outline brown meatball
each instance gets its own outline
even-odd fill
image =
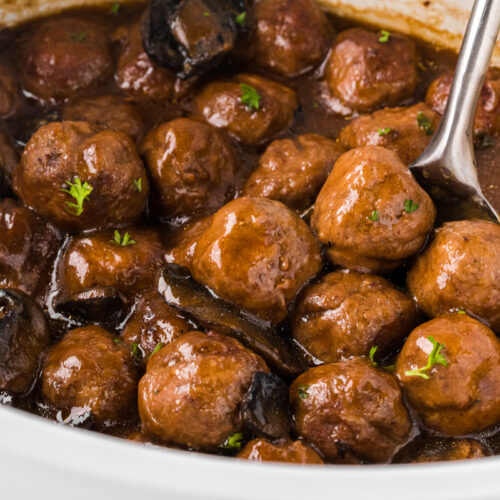
[[[19,57],[19,63],[23,76],[24,88],[33,95],[42,100],[63,100],[74,95],[77,91],[97,86],[107,80],[112,74],[113,62],[109,42],[107,38],[105,26],[81,17],[66,17],[45,20],[38,24],[22,45]]]
[[[242,399],[250,385],[256,371],[268,371],[266,364],[260,357],[244,347],[237,340],[215,333],[206,334],[194,331],[183,335],[151,357],[145,374],[139,384],[139,411],[144,431],[152,434],[167,442],[196,449],[213,450],[222,445],[229,436],[241,430],[241,419],[239,413],[239,407]]]
[[[10,65],[3,63],[0,66],[0,118],[6,118],[11,117],[19,108],[22,101],[18,82],[15,74]]]
[[[283,204],[264,198],[249,198],[245,197],[232,201],[216,213],[210,226],[199,239],[194,254],[192,265],[193,277],[213,290],[220,297],[275,323],[282,321],[287,315],[287,305],[306,281],[315,275],[321,268],[321,259],[317,242],[306,224]]]
[[[494,223],[480,220],[466,220],[446,223],[435,231],[433,241],[416,260],[415,264],[408,274],[407,279],[408,287],[422,309],[430,316],[436,316],[453,310],[462,309],[487,321],[493,330],[500,331],[500,226]]]
[[[155,349],[161,344],[166,345],[170,343],[182,334],[192,330],[192,326],[188,321],[173,308],[165,303],[164,299],[159,295],[157,291],[149,291],[142,294],[136,304],[135,310],[122,331],[121,336],[125,342],[130,345],[137,344],[138,348],[142,355],[141,360],[141,364],[145,367],[149,358]]]
[[[10,138],[4,133],[0,132],[0,169],[8,186],[10,186],[12,182],[12,176],[15,169],[17,165],[19,158],[18,152]]]
[[[299,211],[304,210],[312,204],[337,159],[344,151],[343,147],[335,141],[316,134],[307,134],[293,138],[278,140],[271,143],[261,157],[258,164],[245,185],[244,194],[248,196],[262,196],[282,202],[291,208]]]
[[[429,196],[418,184],[406,167],[393,152],[381,147],[369,146],[349,151],[340,157],[319,194],[311,220],[311,227],[316,231],[320,241],[328,246],[327,253],[334,264],[364,272],[383,272],[396,268],[407,258],[417,253],[426,242],[428,234],[432,229],[435,217],[435,208]]]
[[[165,217],[186,219],[201,214],[214,212],[234,196],[235,172],[237,168],[237,158],[229,142],[223,134],[205,122],[188,118],[179,118],[163,124],[150,132],[144,140],[141,150],[146,162],[160,214]]]
[[[322,362],[338,362],[354,356],[368,355],[372,347],[378,346],[377,354],[388,355],[409,333],[417,324],[418,317],[414,303],[403,293],[398,290],[389,282],[381,277],[353,272],[337,271],[324,276],[317,282],[303,289],[297,300],[292,319],[293,336],[300,346],[315,359]]]
[[[66,121],[83,121],[97,127],[101,130],[109,129],[129,135],[134,141],[138,141],[142,136],[144,131],[145,125],[144,119],[138,107],[134,104],[120,97],[111,95],[106,95],[98,97],[78,99],[67,104],[62,108],[61,115],[62,119]]]
[[[282,441],[273,443],[266,439],[261,438],[250,441],[237,455],[237,458],[245,459],[254,461],[265,462],[284,462],[302,464],[325,464],[320,456],[312,449],[299,440],[295,441]]]
[[[247,74],[240,74],[230,81],[217,81],[206,86],[197,97],[195,103],[199,113],[213,126],[226,130],[237,140],[247,145],[255,145],[270,139],[286,129],[293,123],[294,113],[298,106],[298,100],[295,92],[289,88],[260,76]],[[251,99],[249,105],[246,100],[247,96]]]
[[[386,108],[367,115],[360,116],[342,130],[339,137],[342,144],[349,149],[365,146],[382,146],[395,152],[404,164],[408,165],[418,158],[430,142],[433,132],[437,130],[441,118],[423,102],[407,108]],[[425,127],[418,124],[426,123]]]
[[[40,307],[24,293],[19,290],[1,288],[0,293],[0,391],[7,391],[25,395],[32,388],[37,376],[41,361],[50,341],[50,335],[48,323]]]
[[[481,443],[472,439],[462,439],[460,440],[449,440],[447,441],[437,448],[433,448],[429,450],[425,449],[420,451],[416,457],[411,461],[414,463],[419,463],[445,461],[451,461],[480,458],[485,457],[491,454],[485,449]]]
[[[410,437],[411,421],[402,400],[402,394],[394,378],[390,375],[373,367],[369,361],[363,358],[355,358],[341,363],[329,364],[312,368],[297,378],[290,387],[290,401],[297,431],[305,440],[313,444],[329,461],[342,463],[352,454],[360,459],[372,462],[387,462],[401,445]]]
[[[397,360],[396,373],[409,402],[425,425],[430,428],[446,435],[460,435],[480,432],[500,422],[500,343],[491,330],[478,321],[465,315],[455,313],[440,317],[420,325],[410,334]],[[430,369],[424,370],[425,378],[411,372],[427,366],[432,352],[436,350],[437,343],[441,344],[439,356],[444,358],[440,363],[435,362]]]
[[[34,213],[16,201],[9,199],[5,199],[0,202],[0,287],[6,287],[17,288],[30,295],[36,295],[46,283],[59,246],[59,237],[57,231]]]
[[[252,15],[255,21],[255,26],[252,30],[250,36],[242,41],[240,50],[245,56],[260,66],[285,76],[293,76],[304,72],[310,69],[321,61],[329,48],[332,32],[331,26],[326,16],[319,6],[312,0],[257,0],[253,5]]]
[[[381,35],[359,28],[353,28],[340,33],[328,59],[325,72],[326,80],[331,94],[349,108],[361,112],[366,112],[385,105],[395,105],[404,99],[412,95],[415,89],[418,75],[417,71],[418,57],[414,42],[402,35],[391,34],[387,42],[380,42]]]
[[[487,134],[492,135],[500,132],[500,72],[491,70],[487,74],[482,90],[476,112],[474,123],[474,131],[475,135],[480,135]],[[425,98],[428,105],[441,115],[443,115],[454,78],[454,74],[451,72],[443,75],[433,81],[429,87]]]
[[[23,153],[20,163],[14,173],[13,188],[24,203],[63,229],[72,232],[98,227],[106,227],[132,222],[140,216],[146,205],[149,187],[145,169],[130,138],[122,133],[109,130],[98,132],[96,128],[84,122],[49,123],[41,128],[32,136]],[[92,191],[84,198],[79,210],[77,198],[62,189],[71,190],[70,183],[92,186]],[[140,189],[136,185],[138,179],[142,179]]]
[[[42,377],[42,393],[45,399],[58,410],[69,411],[73,408],[80,408],[91,411],[95,422],[100,427],[115,422],[133,412],[135,404],[137,387],[137,375],[128,346],[114,342],[114,337],[100,326],[89,326],[75,329],[65,334],[62,340],[52,348],[45,362]]]
[[[111,231],[105,231],[75,238],[70,243],[61,261],[64,290],[69,295],[95,286],[111,287],[126,293],[134,293],[152,287],[156,270],[161,266],[163,249],[158,234],[153,230],[134,228],[129,228],[116,234]],[[126,233],[130,235],[129,244],[123,246]],[[122,244],[115,242],[117,236]]]

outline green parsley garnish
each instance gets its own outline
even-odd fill
[[[432,120],[425,115],[421,112],[419,111],[417,115],[417,122],[419,127],[424,131],[427,136],[433,135],[434,131],[432,125]]]
[[[243,26],[245,24],[246,20],[247,13],[244,11],[237,15],[237,16],[235,19],[236,24]]]
[[[372,346],[369,352],[369,358],[373,365],[377,368],[378,364],[375,360],[374,362],[374,356],[377,350],[378,350],[378,346]]]
[[[228,437],[221,447],[224,449],[233,450],[240,450],[242,447],[243,436],[241,432],[237,432]]]
[[[133,181],[134,185],[139,192],[142,192],[142,178],[139,178]]]
[[[131,235],[127,232],[122,237],[119,231],[115,229],[114,234],[114,239],[109,241],[123,247],[130,246],[136,244],[136,241],[131,239]]]
[[[85,200],[90,194],[93,190],[92,186],[86,182],[82,184],[82,183],[79,177],[74,177],[74,183],[68,180],[66,184],[70,186],[70,189],[61,188],[61,191],[67,193],[73,197],[76,201],[76,203],[68,202],[70,201],[65,202],[66,208],[67,211],[76,216],[80,216],[83,212],[83,205]]]
[[[120,10],[121,5],[117,2],[116,2],[112,4],[111,9],[111,13],[114,14],[118,14]]]
[[[210,16],[210,12],[208,11],[204,11],[203,14],[203,16],[208,17]]]
[[[299,385],[298,388],[298,394],[300,399],[306,399],[309,397],[309,393],[307,392],[309,388],[309,386],[307,385]]]
[[[466,311],[462,309],[461,309],[457,311],[457,314],[464,315],[466,315]]]
[[[430,377],[427,373],[435,364],[439,364],[445,366],[449,366],[446,359],[441,352],[445,345],[438,342],[431,335],[426,338],[433,344],[433,348],[431,352],[428,357],[428,360],[426,366],[418,368],[419,369],[405,371],[405,376],[419,376],[425,379],[429,379]]]
[[[80,33],[73,33],[71,36],[71,40],[77,43],[83,43],[87,37],[87,33],[83,32],[78,32]]]
[[[242,95],[240,99],[243,104],[247,106],[248,110],[253,110],[251,109],[259,110],[261,97],[257,90],[253,87],[244,83],[240,83],[240,87],[242,91]]]
[[[374,222],[379,220],[379,214],[378,210],[373,210],[371,216],[368,216],[367,218],[372,221],[374,221]]]
[[[410,199],[406,199],[404,203],[404,209],[407,213],[411,213],[416,211],[419,207],[419,204],[415,203],[414,201]]]
[[[151,357],[159,351],[165,344],[161,342],[159,342],[156,346],[152,353],[151,353],[150,357]]]
[[[140,359],[142,358],[142,354],[140,350],[139,349],[139,344],[135,342],[133,343],[132,344],[131,353],[134,358]]]
[[[378,128],[378,135],[380,136],[384,136],[390,133],[392,130],[392,129],[388,127],[383,129],[382,128]]]
[[[391,33],[385,30],[381,30],[380,33],[379,42],[383,43],[387,43],[390,39],[391,35]]]
[[[118,338],[114,338],[113,341],[116,344],[120,344],[122,341],[122,339]]]

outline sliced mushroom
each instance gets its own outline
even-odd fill
[[[220,333],[234,337],[263,357],[272,368],[285,377],[293,377],[303,372],[306,368],[295,356],[291,348],[271,324],[255,317],[249,313],[239,310],[230,304],[215,297],[204,287],[199,284],[192,278],[187,269],[172,263],[158,272],[156,280],[157,288],[168,304],[188,315],[203,328],[216,330]]]

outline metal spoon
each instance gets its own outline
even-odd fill
[[[476,109],[485,77],[500,28],[500,0],[476,0],[473,7],[461,48],[450,93],[440,126],[428,147],[416,161],[410,165],[410,169],[426,188],[438,207],[439,219],[443,221],[477,217],[500,221],[499,215],[483,194],[478,179],[473,144],[473,126]]]

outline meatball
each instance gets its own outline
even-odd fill
[[[321,61],[328,50],[332,34],[331,26],[326,16],[318,5],[312,0],[257,0],[253,6],[253,16],[255,20],[255,26],[248,38],[242,41],[240,51],[259,66],[285,76],[293,76],[304,72],[310,69]]]
[[[231,302],[265,319],[276,323],[281,321],[287,316],[287,306],[301,287],[321,269],[321,259],[317,242],[306,224],[283,204],[264,198],[250,198],[244,197],[232,201],[216,213],[210,226],[199,239],[195,249],[192,264],[192,271],[195,279],[206,285],[222,298]]]
[[[474,123],[474,132],[476,136],[497,134],[500,130],[500,72],[491,70],[487,74],[482,90],[476,112]],[[429,87],[426,96],[426,103],[437,112],[442,115],[444,112],[453,81],[454,77],[454,73],[447,73],[433,81]]]
[[[145,159],[159,211],[163,217],[184,219],[215,211],[234,196],[235,172],[237,168],[237,158],[228,140],[222,133],[205,122],[187,118],[179,118],[161,125],[149,133],[142,144],[141,152]]]
[[[50,335],[48,323],[40,307],[29,297],[19,290],[2,288],[0,292],[0,391],[7,391],[24,395],[31,390],[37,377],[42,358],[45,353],[50,341]]]
[[[56,409],[67,412],[74,408],[90,411],[97,426],[104,427],[132,413],[135,406],[137,386],[137,376],[130,352],[127,346],[114,342],[114,337],[100,326],[89,326],[75,329],[65,334],[62,340],[52,348],[45,361],[42,378],[42,395]]]
[[[122,339],[130,345],[136,344],[142,355],[141,360],[141,364],[145,367],[149,358],[158,346],[167,345],[181,335],[193,329],[192,326],[186,318],[185,318],[173,308],[165,303],[164,299],[155,291],[147,291],[141,295],[136,304],[135,310],[125,326],[121,334]]]
[[[300,211],[307,209],[313,202],[337,159],[344,151],[341,145],[331,139],[315,134],[307,134],[292,138],[277,140],[271,143],[261,157],[258,164],[245,185],[244,194],[248,196],[262,196],[282,202],[292,209]]]
[[[482,458],[490,455],[490,454],[481,443],[472,439],[463,439],[459,440],[450,440],[442,444],[440,447],[429,450],[425,449],[420,451],[420,453],[411,461],[415,463],[464,460],[469,459]]]
[[[23,153],[20,163],[14,172],[13,189],[25,204],[63,229],[73,233],[97,227],[106,227],[129,223],[139,218],[146,205],[149,187],[145,169],[130,138],[122,133],[109,130],[101,131],[85,122],[49,123],[41,128],[32,136]]]
[[[145,126],[144,119],[139,109],[135,104],[131,103],[120,97],[111,95],[105,95],[100,97],[90,98],[81,98],[66,104],[62,109],[61,115],[63,120],[68,121],[81,121],[86,122],[102,130],[108,129],[124,133],[131,137],[134,141],[138,141],[142,137]]]
[[[406,259],[417,253],[425,243],[433,225],[436,211],[431,199],[418,184],[406,167],[393,152],[379,146],[368,146],[350,151],[340,157],[319,194],[311,220],[311,227],[316,231],[320,241],[328,246],[327,253],[334,264],[364,272],[385,272],[397,267]]]
[[[237,458],[245,459],[254,461],[265,462],[283,462],[303,464],[325,464],[320,456],[312,449],[299,440],[291,442],[283,441],[273,443],[266,439],[261,438],[250,441],[238,454]]]
[[[500,226],[494,223],[480,220],[466,220],[446,223],[435,231],[433,241],[417,259],[406,280],[410,291],[415,297],[420,307],[430,316],[436,316],[453,310],[462,309],[485,320],[493,330],[500,332]]]
[[[4,119],[13,116],[19,108],[22,101],[19,86],[15,74],[10,66],[4,63],[0,65],[0,117]]]
[[[337,271],[324,276],[317,282],[303,289],[297,299],[292,319],[292,329],[294,338],[303,349],[316,360],[327,363],[345,360],[353,356],[368,355],[372,347],[378,346],[377,354],[388,355],[395,349],[417,324],[418,317],[414,303],[403,293],[398,290],[388,281],[378,276],[353,272]]]
[[[158,234],[154,230],[134,228],[120,231],[105,231],[72,239],[61,261],[61,273],[64,285],[63,289],[69,295],[90,288],[98,286],[114,288],[125,293],[134,293],[152,287],[156,270],[161,266],[163,250]]]
[[[401,391],[391,375],[373,367],[369,361],[363,358],[355,358],[341,363],[329,364],[312,368],[297,378],[290,387],[290,402],[297,432],[307,441],[311,443],[330,461],[340,463],[350,460],[352,456],[372,462],[387,462],[401,445],[410,437],[411,423],[407,410],[403,404]]]
[[[500,343],[491,330],[478,321],[466,315],[456,313],[443,316],[422,324],[412,332],[405,343],[396,363],[396,374],[410,404],[427,427],[446,435],[462,435],[480,432],[500,422]]]
[[[18,152],[10,138],[4,133],[0,132],[0,170],[2,173],[5,181],[7,185],[4,186],[4,192],[7,187],[11,185],[12,181],[12,176],[15,169],[17,165],[19,158]]]
[[[65,17],[45,20],[38,24],[36,28],[27,38],[21,48],[19,56],[19,66],[22,72],[24,88],[30,93],[43,101],[56,100],[63,100],[74,95],[78,91],[98,86],[111,77],[113,68],[113,61],[109,42],[107,38],[105,26],[81,17]]]
[[[398,34],[392,34],[388,37],[359,28],[353,28],[339,34],[327,61],[325,72],[326,81],[332,96],[340,100],[342,104],[354,111],[363,112],[371,111],[377,107],[395,105],[406,98],[411,96],[415,89],[418,75],[417,71],[418,57],[415,45],[410,39]]]
[[[256,145],[270,139],[286,129],[293,123],[294,113],[299,103],[295,92],[289,88],[260,76],[247,74],[240,74],[230,81],[217,81],[206,86],[197,97],[195,103],[199,113],[213,126],[226,130],[237,140],[246,145]]]
[[[366,115],[360,116],[343,129],[339,137],[342,144],[349,149],[365,146],[382,146],[395,152],[404,164],[408,165],[418,158],[428,145],[440,122],[440,117],[424,103],[420,103],[406,108],[388,108]]]
[[[194,331],[185,334],[163,348],[149,360],[146,373],[139,383],[139,411],[144,431],[154,435],[166,442],[191,448],[209,451],[222,446],[227,438],[240,431],[242,426],[239,410],[241,400],[250,386],[254,374],[259,371],[268,372],[266,364],[260,357],[244,347],[237,340],[215,333],[205,333]]]
[[[0,200],[0,286],[20,289],[26,293],[33,296],[37,295],[45,284],[59,247],[59,236],[56,230],[31,211],[23,206],[19,202],[9,199]]]

